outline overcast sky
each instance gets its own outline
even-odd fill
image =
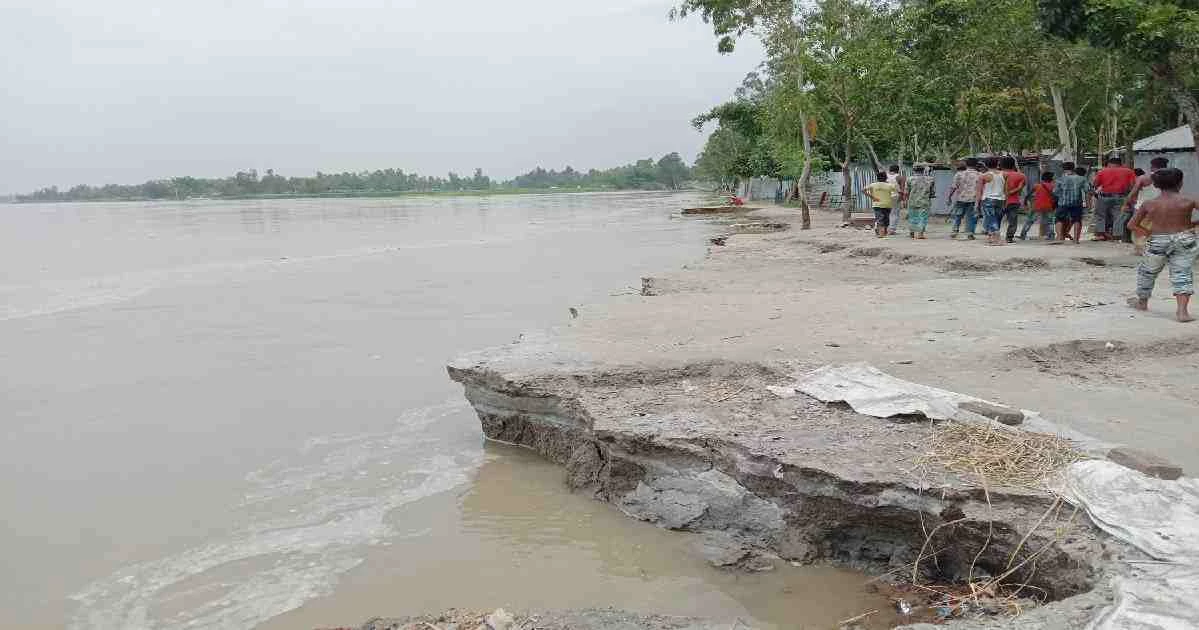
[[[760,48],[745,44],[732,56],[717,55],[711,30],[699,20],[668,22],[669,0],[184,0],[0,0],[0,193],[25,192],[47,185],[130,183],[177,175],[219,176],[250,167],[290,175],[394,167],[426,174],[468,173],[478,166],[494,177],[506,178],[537,166],[607,167],[677,150],[690,162],[704,139],[687,124],[692,116],[727,98],[760,59]]]

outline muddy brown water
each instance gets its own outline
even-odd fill
[[[889,625],[889,601],[863,588],[864,575],[833,568],[784,566],[774,573],[745,575],[711,569],[691,551],[691,538],[628,519],[611,507],[565,491],[561,470],[519,449],[483,444],[477,422],[442,366],[457,353],[510,341],[521,331],[557,324],[615,292],[634,292],[639,278],[701,257],[711,225],[671,214],[704,201],[696,195],[581,194],[510,197],[31,205],[8,207],[0,215],[0,412],[8,421],[0,450],[0,499],[7,507],[0,545],[7,567],[0,579],[0,626],[10,628],[133,629],[168,628],[299,628],[357,623],[371,616],[429,612],[450,607],[554,608],[599,606],[734,618],[764,625],[819,628],[875,608],[874,625]]]

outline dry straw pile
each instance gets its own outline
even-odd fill
[[[1030,432],[989,424],[970,424],[951,421],[939,425],[928,439],[928,449],[919,462],[921,467],[937,464],[960,474],[968,481],[978,481],[990,486],[1025,487],[1040,487],[1045,478],[1063,468],[1086,457],[1074,448],[1068,440],[1054,435]]]

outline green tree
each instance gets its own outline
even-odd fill
[[[703,150],[696,159],[696,171],[701,177],[717,182],[722,189],[735,189],[738,178],[749,177],[749,156],[751,149],[749,140],[730,127],[718,126],[707,138]]]
[[[1101,50],[1127,54],[1147,66],[1156,80],[1160,81],[1189,126],[1199,146],[1199,104],[1181,68],[1190,68],[1196,59],[1199,48],[1199,5],[1190,0],[1038,0],[1039,22],[1049,32],[1070,40],[1087,42]]]
[[[657,181],[663,186],[672,190],[679,190],[684,183],[690,179],[690,170],[677,152],[672,152],[659,159],[656,165]]]

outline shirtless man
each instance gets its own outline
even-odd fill
[[[1139,175],[1132,189],[1121,208],[1121,224],[1125,226],[1130,222],[1135,209],[1139,208],[1145,203],[1157,197],[1160,193],[1153,184],[1151,179],[1152,173],[1168,167],[1168,159],[1160,156],[1152,159],[1150,163],[1150,173]],[[1124,241],[1134,244],[1134,255],[1139,256],[1143,254],[1143,239],[1134,239],[1131,230],[1123,229]]]
[[[1192,212],[1199,208],[1199,202],[1180,195],[1183,173],[1175,168],[1164,168],[1152,173],[1152,183],[1160,192],[1159,197],[1146,202],[1138,208],[1129,223],[1129,228],[1142,237],[1148,236],[1145,253],[1139,266],[1137,275],[1136,298],[1130,299],[1130,306],[1146,312],[1156,278],[1168,263],[1173,293],[1177,302],[1176,318],[1180,323],[1194,320],[1187,309],[1193,291],[1193,268],[1199,249],[1196,239]],[[1151,223],[1151,231],[1142,224],[1147,220]]]

